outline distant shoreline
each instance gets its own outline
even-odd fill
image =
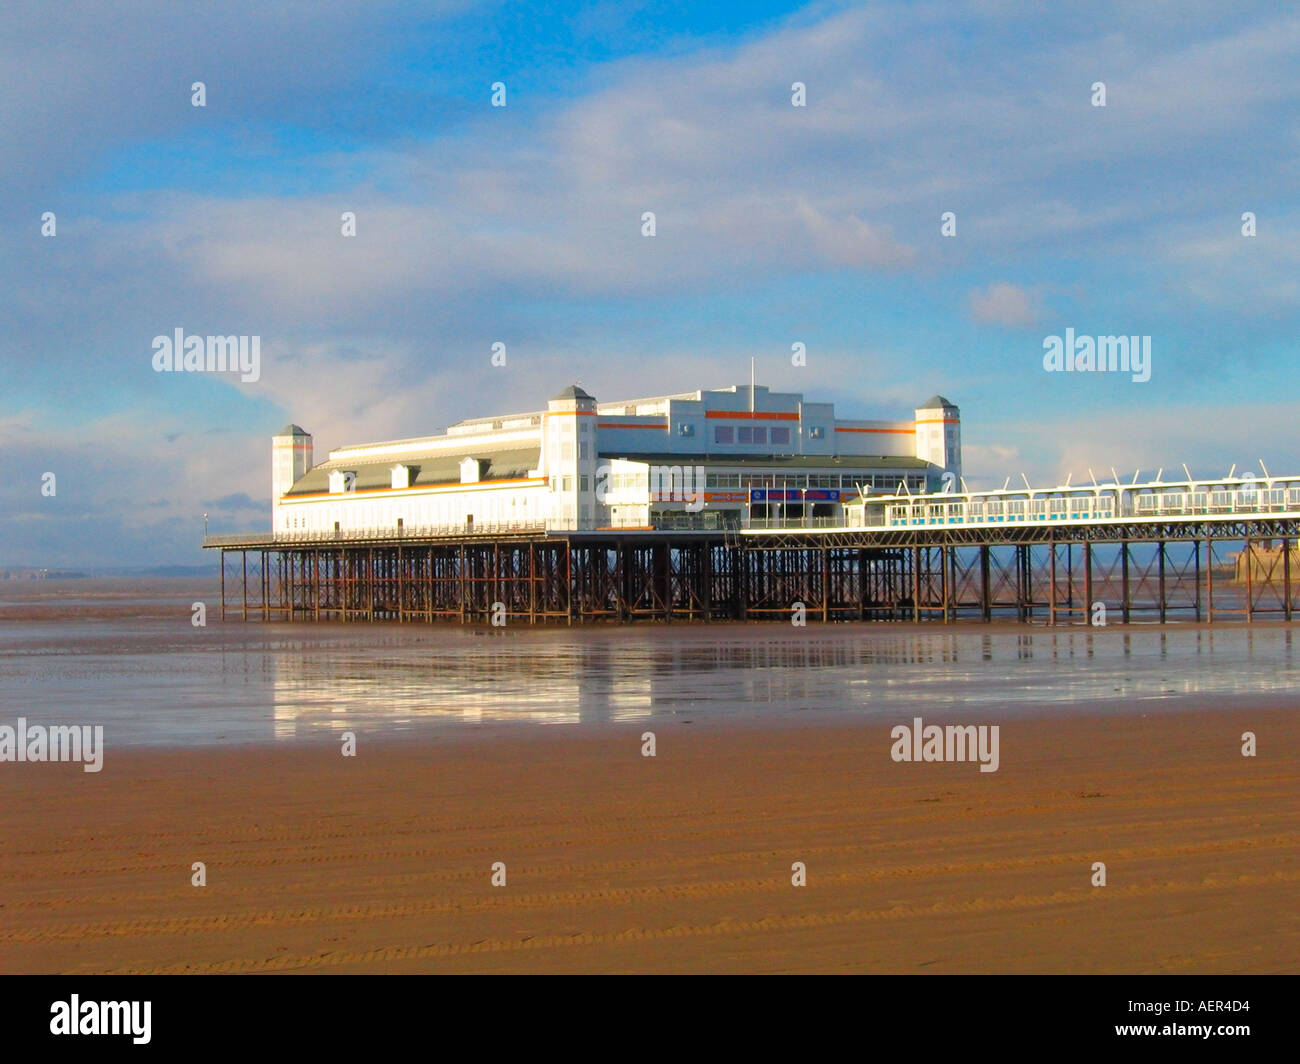
[[[172,579],[220,577],[220,565],[206,566],[165,566],[134,568],[80,569],[69,569],[53,567],[22,567],[0,568],[0,581],[115,579],[149,578]]]

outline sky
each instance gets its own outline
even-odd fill
[[[1300,474],[1294,395],[1300,379],[1300,11],[1277,3],[642,3],[300,2],[61,4],[9,1],[0,20],[0,456],[0,566],[89,567],[202,564],[203,513],[212,533],[270,528],[270,436],[290,420],[314,434],[317,460],[343,444],[430,434],[461,418],[532,409],[573,381],[603,401],[747,383],[752,357],[759,384],[835,403],[840,417],[904,418],[937,391],[962,409],[964,475],[973,487],[1086,479],[1088,469],[1222,475],[1230,467]],[[184,332],[260,337],[261,375],[155,372],[153,339]],[[1070,328],[1078,336],[1150,336],[1151,374],[1047,372],[1043,343]],[[506,344],[506,366],[492,366],[492,344]],[[807,365],[792,365],[791,344],[805,344]]]

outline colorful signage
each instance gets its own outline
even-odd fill
[[[799,489],[754,488],[750,492],[751,503],[784,502],[794,503],[809,502],[840,502],[842,492],[838,489],[815,488]]]

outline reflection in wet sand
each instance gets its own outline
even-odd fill
[[[1016,634],[906,632],[794,632],[777,635],[751,629],[738,636],[656,628],[640,632],[639,640],[601,631],[506,635],[456,633],[427,648],[389,647],[384,654],[335,646],[273,656],[275,737],[287,739],[360,727],[394,730],[453,723],[592,724],[674,718],[716,718],[809,712],[878,717],[941,707],[952,718],[1014,712],[1017,706],[1123,703],[1175,696],[1278,692],[1294,683],[1291,631],[1040,632]]]
[[[1059,629],[994,626],[816,625],[798,629],[772,625],[665,626],[484,630],[449,626],[229,624],[195,628],[188,623],[195,589],[183,587],[108,616],[84,614],[81,599],[66,616],[48,599],[27,605],[44,613],[18,622],[0,616],[0,704],[4,720],[24,715],[33,723],[102,723],[108,744],[202,744],[336,738],[344,729],[377,736],[490,724],[585,724],[695,720],[743,720],[816,714],[846,719],[896,718],[941,712],[951,720],[1004,716],[1046,705],[1144,712],[1180,695],[1221,697],[1288,692],[1296,686],[1291,630],[1287,626]]]

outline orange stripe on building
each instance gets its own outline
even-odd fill
[[[705,418],[710,419],[782,420],[798,421],[799,413],[750,411],[718,411],[705,411]]]

